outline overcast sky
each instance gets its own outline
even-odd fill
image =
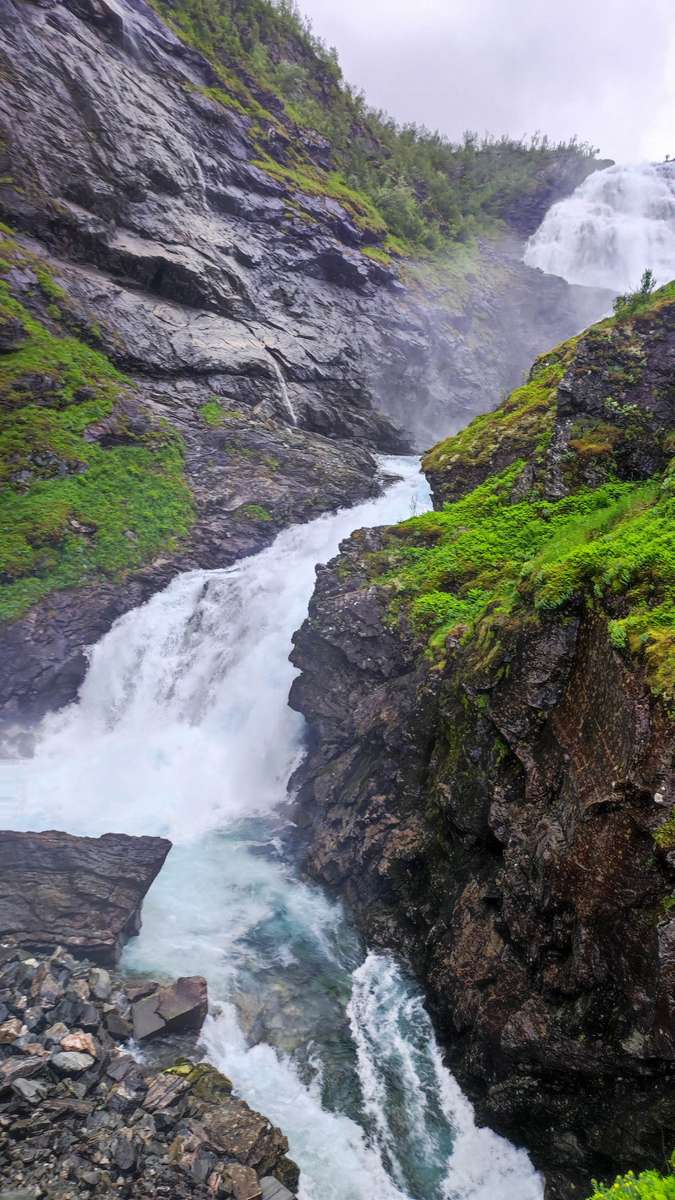
[[[667,152],[675,156],[675,0],[299,0],[301,9],[311,18],[314,30],[330,45],[336,45],[346,79],[365,90],[368,100],[403,121],[409,120],[439,129],[455,139],[466,129],[516,135],[541,130],[558,139],[575,134],[599,147],[602,154],[622,162],[663,158]]]

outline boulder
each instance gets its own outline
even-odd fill
[[[132,1007],[133,1030],[134,1038],[139,1041],[156,1036],[177,1033],[196,1032],[200,1030],[208,1010],[207,983],[202,976],[179,978],[174,984],[164,987],[134,1003]]]
[[[79,957],[87,957],[107,966],[114,965],[127,938],[139,932],[141,903],[170,850],[170,842],[160,838],[107,834],[98,838],[76,837],[62,832],[22,833],[0,830],[0,936],[12,934],[21,945],[45,950],[61,945]],[[33,995],[56,1005],[59,998],[59,985],[44,969],[33,983]],[[105,971],[92,972],[91,985],[99,999],[109,985]]]

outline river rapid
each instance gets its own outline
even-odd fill
[[[232,1078],[240,1095],[284,1129],[301,1170],[300,1200],[541,1200],[543,1188],[525,1153],[474,1122],[472,1108],[445,1067],[418,988],[399,963],[364,946],[341,906],[301,878],[284,854],[282,805],[289,777],[303,756],[303,719],[288,707],[287,696],[295,672],[288,660],[292,634],[305,617],[317,563],[329,560],[352,529],[393,522],[429,507],[429,491],[415,459],[382,459],[382,470],[396,476],[381,497],[282,532],[270,548],[227,569],[185,573],[141,607],[123,616],[93,650],[78,702],[42,722],[34,757],[4,765],[0,785],[3,824],[17,828],[58,828],[84,835],[109,831],[169,836],[175,846],[144,904],[142,933],[126,949],[123,968],[169,976],[198,973],[208,978],[212,1007],[202,1038],[205,1056]]]

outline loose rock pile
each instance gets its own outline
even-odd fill
[[[145,1064],[137,1043],[164,1033],[199,1030],[206,1013],[206,983],[197,977],[161,987],[155,982],[129,983],[86,961],[78,961],[60,947],[48,957],[35,955],[15,944],[1,943],[0,948],[0,1189],[17,1190],[37,1200],[82,1200],[87,1197],[138,1197],[254,1200],[263,1195],[259,1179],[272,1175],[293,1191],[297,1185],[298,1169],[286,1156],[288,1144],[282,1133],[232,1094],[232,1084],[209,1065],[183,1059],[162,1071]]]

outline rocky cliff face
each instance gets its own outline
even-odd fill
[[[370,938],[409,955],[425,985],[450,1062],[486,1122],[529,1148],[556,1200],[587,1194],[591,1177],[613,1177],[617,1170],[663,1163],[675,1120],[675,966],[672,679],[672,443],[675,366],[675,303],[672,286],[635,317],[607,322],[538,361],[529,381],[500,408],[433,449],[424,461],[439,509],[391,529],[356,532],[319,576],[308,620],[296,636],[293,660],[301,670],[290,700],[310,721],[310,753],[298,777],[297,815],[309,870],[348,897]]]
[[[378,486],[372,451],[393,451],[462,423],[470,412],[487,408],[514,382],[532,354],[580,325],[575,290],[521,266],[516,243],[487,243],[451,264],[449,281],[412,270],[406,282],[368,250],[384,235],[366,214],[279,172],[291,135],[272,128],[253,137],[253,122],[224,91],[211,62],[178,38],[142,0],[74,0],[36,4],[3,0],[0,4],[0,214],[6,223],[2,237],[3,317],[0,341],[0,393],[3,409],[3,478],[8,488],[3,527],[24,539],[0,565],[3,597],[0,646],[6,670],[0,700],[6,719],[33,717],[72,698],[85,669],[84,649],[120,615],[183,568],[223,565],[264,545],[281,526],[364,496]],[[553,192],[569,190],[593,165],[572,158],[559,173],[549,168],[513,226],[528,233]],[[128,458],[149,453],[169,509],[147,495],[144,513],[129,513]],[[75,475],[93,490],[92,454],[105,477],[106,516],[64,493]],[[330,147],[318,136],[293,130],[305,153],[330,168]],[[58,504],[48,500],[44,484],[60,480]],[[169,440],[182,462],[166,466]],[[256,165],[263,133],[267,167]],[[64,341],[78,362],[64,363]]]

